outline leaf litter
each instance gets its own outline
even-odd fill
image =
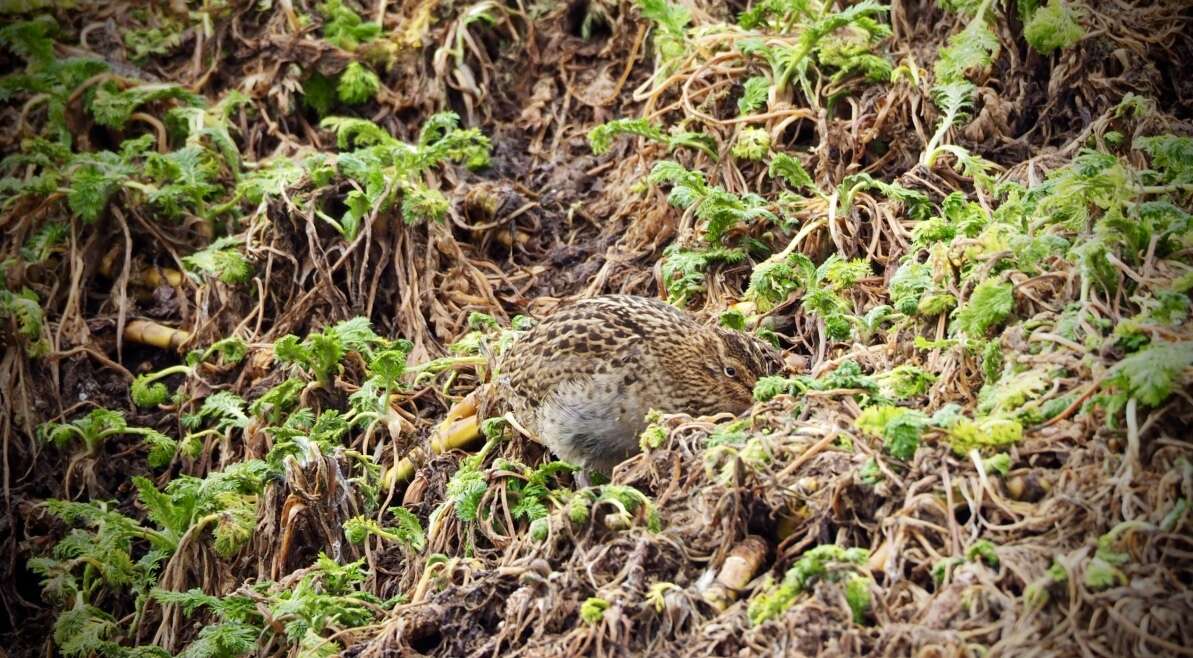
[[[1181,3],[990,2],[830,3],[576,0],[568,3],[206,2],[159,5],[15,3],[1,32],[3,270],[0,319],[5,487],[3,601],[10,653],[80,656],[401,655],[1185,655],[1193,637],[1189,565],[1193,351],[1189,293],[1193,286],[1193,141],[1183,63],[1193,54]],[[640,454],[592,487],[501,418],[500,400],[479,405],[491,418],[470,426],[458,414],[493,375],[493,359],[540,316],[569,299],[613,292],[659,296],[713,321],[772,340],[786,351],[788,373],[759,382],[754,410],[742,418],[652,414]]]

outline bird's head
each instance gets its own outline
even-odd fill
[[[761,377],[777,374],[783,370],[783,362],[780,352],[770,344],[751,335],[742,332],[716,327],[712,341],[713,351],[708,356],[706,367],[717,383],[723,399],[723,410],[741,414],[753,404],[753,388]]]

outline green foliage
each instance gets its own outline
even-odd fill
[[[21,250],[21,256],[27,263],[36,264],[46,261],[52,253],[60,251],[59,247],[69,235],[69,227],[66,223],[50,221],[44,224],[31,236],[27,239]]]
[[[98,407],[87,414],[67,423],[45,423],[38,427],[38,435],[43,441],[50,442],[60,449],[66,449],[76,442],[82,444],[82,455],[89,457],[97,457],[108,439],[115,436],[139,436],[149,448],[148,461],[151,466],[158,467],[166,466],[173,457],[177,449],[177,442],[155,430],[149,428],[129,427],[122,412]]]
[[[358,105],[373,99],[380,88],[380,80],[376,73],[358,62],[350,62],[340,75],[336,87],[336,94],[339,100],[349,105]]]
[[[165,403],[170,396],[169,390],[159,380],[178,374],[190,375],[201,364],[214,355],[218,355],[224,364],[233,365],[242,361],[247,354],[248,347],[240,338],[230,337],[215,342],[206,349],[194,350],[187,354],[185,364],[168,367],[159,371],[138,375],[130,387],[130,397],[138,407],[154,407]]]
[[[57,23],[51,15],[40,15],[29,20],[14,22],[0,28],[0,45],[24,59],[30,67],[49,65],[54,58],[53,39],[59,29]]]
[[[824,67],[837,69],[832,82],[838,81],[851,72],[861,71],[870,79],[884,79],[889,76],[890,64],[872,53],[873,48],[891,33],[889,26],[878,21],[876,17],[887,12],[890,8],[873,0],[864,0],[839,11],[829,13],[827,4],[821,11],[810,11],[809,7],[802,6],[787,14],[789,20],[799,20],[798,37],[793,45],[767,45],[760,42],[747,42],[742,50],[761,55],[771,66],[776,87],[781,90],[797,79],[808,96],[812,96],[809,72],[815,62]],[[743,17],[743,24],[758,25],[761,12],[747,12]],[[763,11],[774,11],[775,3],[765,3]]]
[[[1113,368],[1111,377],[1105,381],[1107,385],[1119,391],[1121,395],[1134,398],[1144,405],[1151,407],[1159,406],[1173,393],[1174,387],[1183,384],[1183,371],[1193,364],[1193,342],[1179,342],[1156,342],[1140,351],[1126,357]]]
[[[629,527],[632,522],[634,514],[640,511],[644,512],[647,528],[653,532],[658,532],[662,526],[654,501],[633,486],[607,484],[600,487],[593,503],[594,508],[600,505],[610,505],[616,510],[611,516],[615,519],[620,527]],[[606,520],[607,525],[610,520],[608,516]]]
[[[726,263],[733,264],[743,261],[747,255],[740,249],[713,246],[705,249],[697,250],[682,249],[673,244],[664,250],[664,259],[661,267],[664,283],[669,296],[669,302],[682,306],[686,301],[704,290],[704,278],[708,267],[715,263]]]
[[[636,135],[668,146],[668,151],[673,151],[677,148],[684,147],[703,152],[711,158],[717,159],[716,144],[712,137],[704,133],[676,130],[666,133],[656,124],[646,119],[634,119],[624,118],[610,121],[592,128],[588,134],[588,141],[594,154],[599,155],[606,153],[611,147],[614,139],[620,135],[627,134]]]
[[[108,151],[76,156],[74,162],[76,166],[71,172],[70,185],[67,195],[68,206],[86,222],[95,222],[106,208],[109,201],[116,192],[134,173],[134,168],[118,155]]]
[[[788,32],[793,25],[814,15],[815,11],[810,0],[760,0],[739,15],[738,22],[741,27],[748,29],[768,28],[783,33]]]
[[[782,178],[789,186],[796,190],[806,189],[815,192],[816,186],[813,180],[798,159],[784,153],[776,153],[769,165],[768,170],[769,176]]]
[[[973,18],[962,31],[950,37],[946,47],[940,50],[934,66],[935,81],[938,86],[962,82],[972,75],[984,74],[992,64],[1000,46],[997,36],[993,31],[987,16],[992,0],[983,0],[973,13]]]
[[[704,174],[688,170],[676,162],[664,160],[656,163],[652,169],[649,179],[653,184],[670,183],[672,187],[668,197],[669,204],[682,209],[692,209],[696,218],[703,222],[706,241],[715,245],[721,242],[722,237],[733,227],[760,219],[775,221],[776,217],[766,207],[766,201],[761,196],[751,193],[736,195],[719,186],[708,186]]]
[[[855,389],[863,391],[865,395],[872,396],[878,392],[878,386],[873,377],[864,375],[857,363],[851,360],[845,360],[832,372],[820,378],[813,378],[807,375],[798,375],[793,377],[771,376],[759,378],[753,392],[756,401],[765,402],[780,394],[800,395],[808,391],[822,391],[846,389]]]
[[[363,44],[370,42],[381,34],[382,28],[377,23],[370,21],[364,21],[355,11],[343,4],[342,0],[327,0],[316,7],[324,18],[323,29],[323,35],[326,40],[333,45],[344,50],[353,51]]]
[[[244,241],[234,236],[225,236],[215,240],[205,248],[181,259],[184,267],[189,271],[218,279],[229,285],[248,282],[254,274],[252,266],[240,251]]]
[[[26,288],[17,293],[0,287],[0,319],[8,319],[15,327],[15,334],[21,338],[26,356],[38,358],[50,353],[50,342],[44,335],[43,312],[36,293]]]
[[[1010,417],[1026,405],[1036,399],[1047,389],[1054,377],[1051,373],[1043,369],[1032,369],[1020,373],[1004,375],[982,389],[979,394],[978,411],[983,414],[990,414]]]
[[[282,619],[286,637],[291,641],[299,641],[311,634],[321,637],[330,630],[367,624],[375,621],[381,602],[376,597],[362,590],[361,586],[367,577],[364,559],[341,565],[321,553],[313,568],[292,588],[282,589],[274,594],[269,613],[276,619]]]
[[[980,559],[986,562],[989,566],[997,568],[1000,562],[999,558],[996,552],[996,546],[988,540],[983,539],[975,542],[966,549],[965,554],[966,559],[972,561],[976,561]]]
[[[557,474],[578,472],[579,468],[565,462],[554,461],[545,463],[534,471],[518,464],[526,479],[512,482],[507,489],[508,494],[512,496],[513,504],[509,511],[515,519],[524,519],[530,522],[533,531],[537,522],[545,521],[551,507],[559,502],[559,497],[549,488],[552,480]]]
[[[849,315],[850,304],[839,294],[870,274],[870,264],[864,260],[845,261],[835,254],[816,268],[806,256],[798,253],[785,254],[779,253],[755,267],[744,297],[755,303],[759,311],[764,312],[785,301],[796,290],[803,290],[803,309],[810,315],[824,319],[827,337],[832,340],[844,340],[849,338],[855,324],[861,326],[863,331],[868,331],[864,321]]]
[[[646,119],[632,119],[624,118],[606,122],[591,129],[588,134],[588,140],[590,147],[594,154],[599,155],[606,153],[611,147],[614,139],[617,135],[628,134],[636,135],[665,144],[667,139],[665,134],[660,127]]]
[[[84,658],[93,655],[120,655],[121,648],[115,640],[120,634],[120,626],[114,618],[97,607],[86,604],[79,604],[74,607],[61,613],[54,626],[53,640],[64,656]]]
[[[910,259],[903,262],[892,277],[888,287],[891,303],[898,312],[908,316],[917,314],[921,300],[927,292],[933,288],[932,270],[929,265]]]
[[[747,321],[746,316],[739,310],[731,309],[721,313],[718,318],[718,324],[723,327],[736,331],[746,331]]]
[[[155,57],[170,55],[181,45],[181,37],[184,26],[179,22],[160,15],[155,26],[137,29],[131,29],[123,32],[122,39],[131,61],[141,63]]]
[[[457,516],[463,521],[474,521],[478,519],[480,501],[488,487],[488,479],[481,467],[482,460],[477,455],[468,457],[462,460],[459,468],[447,484],[446,495],[454,503]]]
[[[865,408],[855,421],[855,426],[864,432],[883,439],[884,448],[893,456],[904,461],[912,459],[918,447],[923,429],[930,420],[920,412],[912,409],[883,405],[876,405]]]
[[[389,509],[398,525],[392,527],[384,527],[375,520],[362,516],[353,517],[344,523],[345,536],[352,543],[362,543],[368,536],[376,536],[387,541],[397,542],[415,551],[422,551],[426,545],[426,536],[418,519],[408,510],[402,507],[393,507]]]
[[[950,128],[966,119],[968,110],[972,107],[973,84],[962,78],[955,81],[939,84],[933,88],[933,99],[942,112],[936,131],[926,147],[921,157],[921,163],[928,167],[933,166],[940,154],[945,151],[943,144],[945,135]]]
[[[303,104],[314,110],[320,118],[327,116],[331,111],[337,99],[336,83],[330,78],[314,70],[302,83]]]
[[[686,38],[687,26],[691,19],[691,14],[686,7],[663,0],[637,0],[636,3],[643,18],[655,22],[654,43],[660,71],[669,72],[687,50]]]
[[[846,581],[846,597],[855,621],[860,621],[869,607],[869,590],[873,583],[865,572],[865,565],[869,558],[869,550],[858,548],[847,549],[829,544],[817,546],[804,553],[786,573],[781,583],[777,585],[771,584],[764,590],[754,595],[748,606],[748,615],[752,624],[757,625],[778,617],[818,580],[833,582]]]
[[[955,311],[952,327],[970,338],[982,338],[990,328],[1002,324],[1014,309],[1014,301],[1011,284],[1000,282],[996,279],[985,279],[976,286],[966,303]]]
[[[769,133],[764,128],[745,127],[738,135],[731,149],[732,155],[737,158],[748,160],[762,160],[769,151],[771,141]]]
[[[931,385],[936,380],[937,376],[911,364],[903,364],[883,373],[878,374],[873,378],[878,383],[880,394],[896,400],[904,400],[925,395]]]
[[[983,467],[986,471],[1005,476],[1009,471],[1011,467],[1011,459],[1009,453],[1001,452],[982,460]]]
[[[989,417],[976,420],[961,418],[947,429],[950,447],[958,455],[966,455],[972,450],[984,448],[999,448],[1019,442],[1023,437],[1023,427],[1018,421],[999,417]]]
[[[249,420],[244,411],[245,401],[230,391],[218,391],[206,397],[199,409],[198,413],[189,419],[184,417],[183,424],[192,429],[206,422],[214,422],[214,430],[223,431],[229,428],[243,428],[247,425]]]
[[[1080,40],[1085,33],[1078,21],[1079,13],[1072,8],[1063,0],[1049,0],[1047,5],[1036,10],[1024,26],[1024,36],[1029,45],[1041,54],[1049,55],[1059,49],[1068,48]]]
[[[744,298],[754,302],[759,312],[766,312],[771,308],[786,301],[791,294],[797,290],[815,284],[816,278],[815,265],[805,256],[797,252],[784,256],[780,254],[771,257],[754,268]]]
[[[1164,134],[1166,135],[1147,136],[1136,138],[1133,144],[1135,148],[1148,154],[1155,172],[1143,172],[1146,177],[1155,177],[1155,183],[1173,186],[1186,186],[1193,185],[1193,137]]]
[[[857,472],[858,479],[864,484],[871,486],[875,485],[882,481],[885,477],[880,467],[876,458],[870,457]]]
[[[743,84],[742,96],[738,99],[737,104],[740,116],[746,116],[755,112],[760,109],[767,103],[771,82],[767,76],[754,76],[746,80]]]
[[[152,583],[158,564],[167,557],[173,543],[167,537],[143,527],[135,521],[111,509],[108,502],[78,503],[51,499],[45,503],[46,510],[69,525],[85,524],[90,530],[74,528],[54,546],[48,555],[30,559],[28,567],[41,577],[43,594],[48,600],[56,602],[75,602],[76,608],[94,598],[103,586],[142,592]],[[134,540],[146,540],[151,547],[140,559],[133,560]],[[72,622],[59,617],[57,627],[65,632]]]
[[[320,385],[327,386],[345,355],[353,351],[366,356],[371,355],[373,348],[383,345],[383,340],[372,331],[369,320],[363,317],[357,317],[326,327],[321,332],[311,332],[302,342],[294,335],[286,335],[274,343],[275,359],[284,364],[294,364],[313,376]]]
[[[160,565],[170,557],[187,537],[197,537],[199,532],[213,525],[213,545],[219,555],[229,557],[250,537],[256,518],[256,497],[261,491],[265,475],[262,462],[244,462],[203,478],[179,476],[160,492],[147,478],[133,477],[133,484],[150,523],[144,525],[110,508],[108,503],[52,500],[45,503],[46,509],[69,525],[84,524],[88,529],[75,528],[54,547],[49,555],[30,560],[29,568],[42,577],[43,592],[53,601],[74,601],[74,606],[60,614],[53,630],[57,646],[65,655],[163,655],[155,647],[122,648],[116,641],[126,631],[110,616],[94,607],[96,601],[107,598],[105,586],[115,593],[126,590],[137,598],[140,607],[154,586]],[[234,609],[253,611],[252,602],[237,596],[220,599],[196,591],[163,595],[162,600],[179,603],[191,611],[201,603],[221,612]],[[197,641],[210,643],[220,638],[227,639],[226,628],[201,632]],[[251,647],[259,633],[241,633]],[[214,655],[189,649],[181,655]]]
[[[931,203],[925,193],[907,188],[897,183],[890,183],[876,179],[866,173],[847,175],[838,186],[838,215],[847,216],[852,207],[854,195],[867,190],[876,190],[891,199],[901,202],[905,208],[909,216],[917,220],[926,218],[931,211]]]
[[[115,129],[123,129],[133,113],[139,110],[141,106],[166,100],[178,100],[190,107],[202,107],[206,104],[202,97],[177,84],[165,83],[145,83],[123,89],[119,89],[113,82],[100,84],[91,100],[89,108],[97,123]]]
[[[275,639],[298,650],[298,655],[311,656],[336,655],[343,647],[328,639],[332,633],[343,628],[362,626],[373,622],[390,604],[361,589],[367,574],[362,560],[342,565],[321,553],[312,566],[304,570],[301,578],[284,586],[267,581],[257,584],[252,597],[234,593],[223,597],[210,596],[197,589],[181,592],[154,590],[153,595],[160,603],[178,606],[185,615],[193,615],[203,608],[215,616],[215,623],[205,624],[194,640],[178,655],[193,658],[214,656],[229,657],[244,655],[262,643],[272,643]]]
[[[430,188],[423,176],[424,172],[447,161],[462,162],[473,169],[488,165],[490,144],[489,139],[475,129],[459,129],[459,116],[446,112],[430,116],[422,127],[417,144],[400,142],[369,120],[328,116],[320,125],[336,132],[338,148],[342,151],[335,160],[338,173],[358,183],[358,188],[350,191],[344,201],[348,210],[337,220],[318,210],[317,215],[334,227],[348,240],[354,240],[365,217],[391,209],[398,197],[402,198],[401,210],[404,222],[415,224],[431,219],[440,220],[446,211],[446,199],[436,190]]]
[[[872,607],[872,589],[875,584],[871,577],[864,575],[852,575],[845,582],[845,597],[852,614],[853,622],[859,624],[863,623],[866,615]]]
[[[582,603],[580,610],[580,616],[583,621],[588,624],[598,624],[603,618],[604,612],[610,607],[610,603],[605,599],[597,597],[590,597]]]
[[[865,259],[846,260],[835,255],[825,261],[818,272],[827,283],[837,290],[851,287],[864,278],[868,277],[872,274],[871,263]]]

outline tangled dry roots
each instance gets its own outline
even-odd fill
[[[1127,429],[1109,429],[1099,414],[1074,413],[1105,374],[1103,359],[1074,344],[1043,352],[1027,337],[1009,331],[999,346],[1027,363],[1048,362],[1069,372],[1051,391],[1078,392],[1071,408],[1009,449],[1016,469],[996,479],[978,457],[956,455],[943,439],[929,435],[906,470],[889,467],[877,442],[857,434],[854,390],[826,390],[759,403],[748,418],[751,448],[706,449],[728,420],[664,416],[665,441],[617,468],[612,479],[652,498],[660,530],[652,531],[643,507],[629,523],[598,503],[585,524],[554,513],[544,542],[516,533],[507,490],[517,477],[495,478],[481,501],[481,521],[467,524],[449,512],[434,517],[422,553],[397,544],[363,547],[342,542],[342,523],[360,512],[362,465],[350,453],[376,455],[388,466],[426,439],[446,408],[484,381],[482,368],[454,367],[399,395],[402,428],[386,446],[353,437],[345,448],[294,459],[261,496],[253,541],[233,560],[221,560],[202,542],[185,543],[163,570],[161,588],[267,597],[250,583],[267,578],[274,592],[294,586],[320,551],[340,560],[367,558],[367,589],[381,598],[407,596],[376,624],[340,630],[334,638],[352,656],[905,655],[1190,655],[1193,644],[1193,543],[1187,518],[1167,527],[1158,516],[1193,497],[1193,397],[1186,389],[1148,413],[1128,407]],[[411,140],[427,115],[449,107],[493,139],[493,166],[478,174],[447,168],[437,182],[453,202],[445,223],[408,226],[393,217],[371,218],[355,241],[345,242],[314,216],[314,203],[270,202],[244,218],[246,251],[261,274],[252,293],[216,281],[167,287],[131,304],[139,315],[191,328],[187,347],[238,333],[254,348],[243,368],[204,372],[212,385],[252,398],[283,380],[267,343],[363,314],[379,333],[412,340],[411,364],[442,356],[476,310],[506,322],[517,313],[542,314],[564,299],[613,292],[659,295],[663,248],[696,242],[695,219],[668,207],[663,191],[636,188],[666,147],[622,139],[607,156],[593,156],[584,135],[617,116],[698,122],[724,155],[740,127],[729,91],[744,76],[740,50],[678,62],[667,77],[655,78],[647,23],[628,0],[572,0],[532,17],[524,2],[486,3],[495,20],[483,29],[452,8],[435,9],[433,26],[396,56],[370,118],[399,139]],[[74,491],[62,489],[62,464],[33,438],[38,422],[75,416],[95,404],[124,409],[133,372],[163,360],[159,353],[123,342],[129,278],[147,263],[175,263],[210,239],[199,225],[161,223],[130,207],[91,227],[75,224],[61,270],[12,272],[8,280],[40,289],[52,335],[51,357],[35,362],[9,344],[0,367],[6,500],[5,551],[24,560],[63,533],[36,503],[54,497],[126,498],[125,475],[139,467],[126,453],[108,455]],[[1127,92],[1164,100],[1158,112],[1129,127],[1141,134],[1190,133],[1190,9],[1182,3],[1110,1],[1091,7],[1088,40],[1049,59],[1023,47],[1014,18],[999,25],[1005,54],[980,85],[974,116],[955,141],[1000,166],[1004,178],[1029,184],[1126,124],[1111,111]],[[246,161],[332,148],[331,138],[298,113],[299,63],[332,74],[348,64],[342,52],[309,34],[292,33],[293,2],[267,12],[240,6],[209,35],[186,33],[193,56],[168,58],[141,72],[216,97],[236,87],[254,98],[234,120]],[[832,186],[859,170],[940,197],[969,184],[948,166],[930,170],[916,163],[937,117],[925,83],[866,88],[831,108],[785,106],[757,120],[775,144],[814,154],[814,178]],[[758,579],[738,601],[718,605],[707,595],[730,553],[763,538],[763,575],[777,582],[807,549],[824,544],[870,549],[871,604],[863,625],[853,622],[843,582],[820,580],[784,614],[752,624],[745,598],[767,584]],[[870,259],[878,272],[848,292],[856,310],[882,303],[896,261],[909,250],[912,223],[895,200],[861,192],[846,215],[814,201],[799,209],[796,248],[820,261],[830,253]],[[833,349],[794,299],[769,314],[791,357],[818,377],[848,359],[875,373],[917,357],[910,335],[891,335],[886,343]],[[891,2],[891,61],[925,61],[965,19],[924,0]],[[1079,275],[1060,259],[1046,275],[1014,279],[1020,315],[1048,324],[1079,295]],[[954,348],[933,352],[924,369],[937,375],[925,405],[972,404],[983,379],[975,356]],[[409,488],[381,491],[382,508],[401,502],[425,522],[441,504],[462,455],[453,452],[425,461]],[[777,192],[761,164],[684,153],[671,156],[710,173],[728,192]],[[199,476],[268,452],[269,437],[252,424],[236,440],[211,438],[189,474]],[[67,16],[85,36],[81,47],[99,53],[118,49],[128,8],[117,4]],[[746,263],[717,268],[693,310],[709,317],[739,298],[751,271]],[[197,626],[175,607],[149,604],[144,633],[174,652],[194,638]],[[14,626],[29,614],[50,618],[14,559],[0,566],[3,600]],[[1125,559],[1115,587],[1090,589],[1084,572],[1108,532]],[[26,241],[50,201],[11,208],[0,221],[6,257]],[[381,23],[396,34],[425,23],[436,2],[380,3]],[[540,447],[515,438],[488,457],[535,464],[546,457]],[[364,364],[349,363],[337,393],[312,391],[302,403],[318,407],[353,389]],[[692,2],[697,24],[731,16],[745,3]],[[177,413],[129,411],[130,423],[176,431]],[[27,117],[6,105],[4,152],[16,151]],[[608,17],[594,37],[582,40],[579,18],[596,8]],[[609,603],[602,614],[586,622],[579,610],[593,596]],[[994,558],[960,559],[979,539],[992,543]],[[112,235],[121,235],[116,271],[103,272]],[[83,111],[67,108],[84,142],[91,138]],[[307,190],[311,200],[340,198],[344,187]],[[881,473],[876,484],[858,474],[872,459]],[[1125,300],[1111,297],[1101,309],[1114,318]],[[705,36],[709,52],[733,34]]]

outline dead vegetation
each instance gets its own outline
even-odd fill
[[[1187,655],[1193,639],[1188,501],[1193,499],[1190,291],[1193,287],[1193,149],[1190,145],[1189,10],[1186,2],[739,2],[574,0],[570,2],[203,2],[146,7],[81,1],[74,9],[16,15],[2,34],[3,176],[0,398],[5,507],[0,592],[12,655],[605,655]],[[613,292],[666,297],[705,317],[776,338],[788,357],[790,376],[766,382],[747,418],[659,416],[609,484],[579,490],[569,470],[502,422],[487,421],[480,451],[431,450],[445,412],[490,376],[491,355],[562,300]],[[1064,10],[1079,33],[1043,32],[1035,13]]]

